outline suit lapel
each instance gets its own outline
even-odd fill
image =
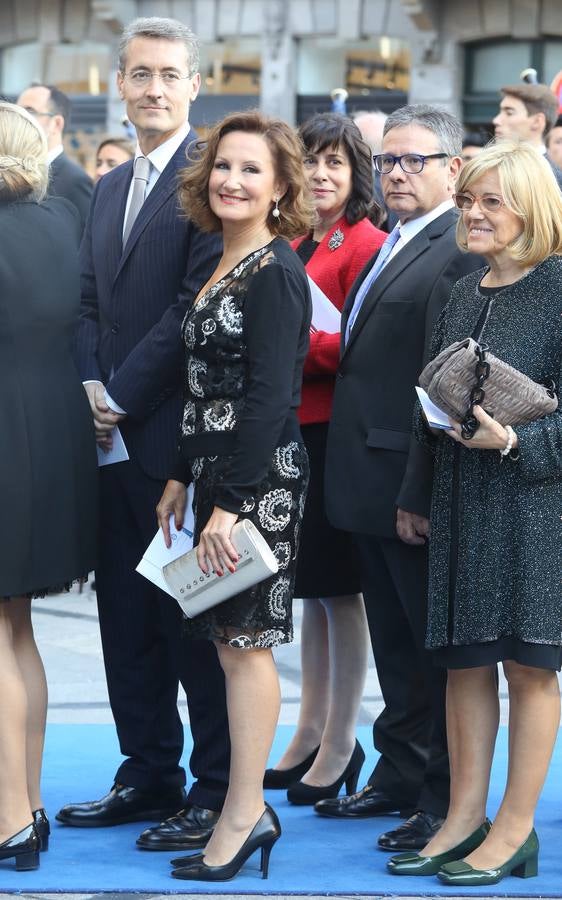
[[[430,248],[431,240],[442,235],[458,219],[455,210],[448,210],[428,225],[411,240],[389,261],[379,274],[365,298],[353,327],[343,355],[347,353],[356,340],[362,329],[387,287],[396,279],[416,260]],[[347,313],[344,320],[346,325],[352,305],[348,306],[346,301]],[[368,268],[372,268],[372,260]],[[342,331],[344,326],[342,321]]]
[[[340,348],[340,358],[345,353],[345,335],[347,327],[347,323],[353,307],[357,291],[374,264],[380,250],[380,247],[366,264],[363,269],[356,278],[344,302],[341,316],[340,333],[341,337]]]
[[[132,173],[133,163],[128,161],[111,173],[111,184],[107,183],[109,194],[104,199],[106,212],[105,219],[107,226],[109,239],[106,245],[108,249],[108,258],[104,263],[107,267],[107,271],[112,274],[114,280],[119,269],[122,255],[122,234],[125,209]],[[102,181],[97,190],[105,188]],[[114,212],[116,204],[120,204],[117,213]],[[100,218],[100,228],[103,223]]]
[[[122,253],[115,277],[116,279],[143,232],[159,209],[177,189],[177,180],[178,170],[187,165],[186,154],[186,148],[192,140],[196,139],[197,135],[194,131],[190,131],[186,139],[182,143],[161,174],[146,200],[143,204],[131,231],[127,244]],[[125,205],[119,220],[120,226],[122,231],[128,188],[125,197]],[[122,232],[120,236],[120,245],[122,248]]]

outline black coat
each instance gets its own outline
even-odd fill
[[[92,181],[82,168],[67,157],[65,153],[62,153],[54,159],[49,168],[49,187],[48,192],[50,196],[63,197],[73,203],[79,213],[81,225],[81,232],[83,232],[88,214],[93,187]]]
[[[350,291],[342,315],[342,357],[337,375],[326,457],[326,506],[329,519],[335,526],[348,531],[396,538],[396,506],[429,517],[432,471],[431,455],[412,438],[412,419],[415,397],[414,389],[428,353],[433,325],[450,296],[452,286],[461,277],[481,265],[481,259],[459,251],[455,240],[456,210],[450,209],[430,223],[393,257],[379,275],[365,298],[346,347],[344,337],[348,319],[359,286],[372,266],[375,257],[368,263]]]
[[[436,448],[435,484],[431,517],[428,647],[480,644],[508,637],[529,643],[561,646],[562,598],[560,575],[562,568],[562,540],[560,516],[562,509],[562,411],[560,407],[552,414],[515,428],[519,441],[519,459],[502,459],[497,451],[459,448],[456,464],[455,444],[443,435],[431,442]],[[562,257],[553,255],[510,286],[494,294],[481,338],[495,355],[539,383],[553,377],[559,392],[562,379]],[[476,290],[484,271],[469,276],[456,285],[449,305],[435,331],[431,355],[474,332],[488,300]],[[417,411],[416,434],[426,436]]]
[[[27,201],[0,204],[0,421],[0,597],[34,593],[58,587],[88,573],[95,565],[97,486],[97,466],[94,431],[89,405],[70,351],[79,311],[78,217],[74,208],[60,197],[39,203]]]

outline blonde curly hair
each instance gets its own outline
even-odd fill
[[[47,141],[43,131],[31,114],[17,105],[6,102],[0,102],[0,200],[8,201],[29,198],[39,201],[46,195],[48,182]]]

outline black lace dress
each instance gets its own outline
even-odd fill
[[[252,520],[269,544],[279,563],[279,573],[191,620],[185,620],[189,637],[211,639],[241,648],[270,647],[292,640],[291,611],[298,542],[308,479],[308,458],[300,434],[296,411],[299,405],[303,363],[308,349],[311,304],[305,269],[284,239],[277,238],[243,260],[199,299],[186,315],[182,328],[186,349],[184,405],[178,467],[171,477],[194,483],[195,544],[216,506]]]

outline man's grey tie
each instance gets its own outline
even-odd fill
[[[400,230],[398,224],[387,237],[381,248],[371,269],[358,289],[352,309],[348,320],[345,337],[345,343],[347,344],[351,332],[361,308],[366,295],[377,277],[388,261],[395,245],[400,238]]]
[[[125,247],[134,223],[139,213],[144,201],[150,172],[150,162],[147,157],[140,155],[134,160],[134,170],[133,189],[123,234],[123,248]]]

